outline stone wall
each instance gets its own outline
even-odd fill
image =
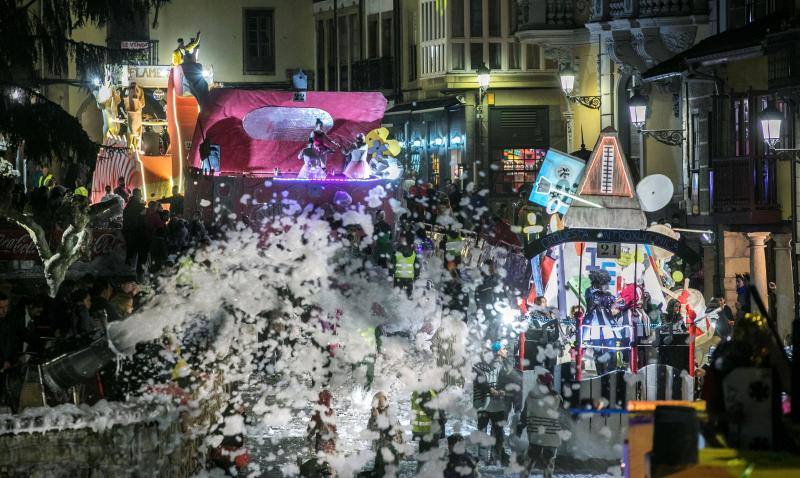
[[[228,396],[221,380],[207,380],[202,389],[190,396],[183,395],[177,388],[165,388],[162,393],[143,399],[121,403],[99,402],[95,407],[67,405],[49,408],[28,409],[18,415],[0,415],[0,477],[147,477],[154,476],[189,477],[204,467],[207,448],[203,443],[210,428],[217,420]]]
[[[737,300],[735,277],[736,274],[750,273],[750,259],[749,242],[747,238],[744,234],[736,232],[725,231],[723,234],[723,242],[724,260],[722,265],[722,269],[724,294],[729,305],[733,310]]]

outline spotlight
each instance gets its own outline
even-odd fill
[[[93,77],[91,81],[93,86],[98,87],[101,85],[101,82],[99,78],[97,77]]]

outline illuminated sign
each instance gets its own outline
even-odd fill
[[[136,82],[140,87],[147,88],[167,88],[168,79],[171,67],[163,65],[154,65],[150,66],[128,66],[128,76],[130,82]]]

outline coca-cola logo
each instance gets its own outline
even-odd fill
[[[96,231],[95,229],[91,246],[91,252],[93,256],[98,256],[110,254],[119,249],[124,248],[124,241],[121,234],[117,231]]]
[[[9,233],[0,231],[0,254],[4,255],[25,256],[33,255],[36,256],[37,252],[32,239],[25,233],[18,234],[13,232]]]

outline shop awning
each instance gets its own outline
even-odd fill
[[[420,114],[453,109],[464,105],[456,96],[448,96],[446,97],[397,104],[388,110],[383,116],[399,115]]]
[[[780,31],[783,19],[781,15],[770,15],[742,27],[726,31],[722,33],[708,37],[692,47],[653,67],[643,73],[642,78],[646,81],[655,81],[678,75],[686,71],[694,64],[706,65],[764,55],[762,46],[767,34]]]

